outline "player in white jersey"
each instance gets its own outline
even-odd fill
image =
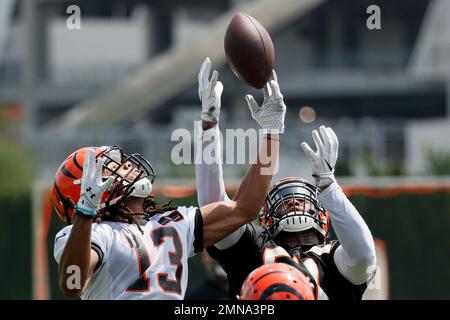
[[[186,290],[188,273],[188,266],[187,259],[195,253],[195,221],[198,208],[190,207],[178,207],[177,209],[153,215],[141,228],[142,233],[135,224],[107,221],[92,224],[91,237],[91,247],[98,256],[99,261],[95,267],[90,283],[81,294],[81,299],[182,299]],[[72,225],[66,227],[57,234],[55,240],[55,259],[59,262],[72,229]],[[199,243],[197,251],[202,250]]]
[[[256,218],[270,184],[278,156],[279,138],[284,129],[285,105],[276,81],[272,80],[266,85],[272,88],[273,94],[265,99],[261,107],[253,106],[252,116],[265,132],[257,161],[249,169],[239,189],[239,200],[207,204],[201,208],[160,206],[156,204],[151,194],[155,174],[151,164],[138,154],[127,155],[118,147],[90,147],[77,150],[62,163],[55,176],[53,192],[54,207],[60,218],[71,224],[60,231],[55,237],[54,256],[59,265],[59,282],[61,290],[68,296],[79,296],[83,299],[183,299],[186,291],[188,272],[187,258],[212,245],[245,224]],[[200,81],[203,85],[199,93],[201,97],[208,97],[210,104],[220,110],[220,97],[223,85],[217,81],[218,74],[215,70],[210,80],[210,64],[205,63]],[[203,116],[208,116],[208,110]]]
[[[214,245],[207,248],[208,254],[219,261],[228,275],[230,298],[237,298],[243,283],[249,273],[263,264],[278,262],[288,262],[298,266],[301,271],[306,272],[315,285],[317,299],[361,299],[369,280],[374,275],[376,260],[374,242],[370,230],[356,209],[347,198],[333,176],[338,153],[338,140],[332,129],[320,126],[320,134],[314,129],[313,136],[317,149],[315,153],[305,142],[301,145],[312,163],[315,186],[302,178],[290,178],[282,179],[269,190],[265,203],[260,215],[260,224],[248,223]],[[202,128],[199,128],[198,143],[215,154],[216,159],[215,163],[202,163],[196,165],[196,178],[199,206],[216,201],[231,201],[225,193],[221,163],[221,147],[218,124],[220,109],[215,108],[213,116],[208,119],[203,119]],[[330,218],[338,239],[331,242],[328,237]],[[246,96],[249,104],[254,103],[252,96]]]

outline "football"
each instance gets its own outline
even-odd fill
[[[266,29],[254,18],[244,13],[238,12],[232,17],[225,34],[224,44],[227,60],[229,65],[237,77],[253,87],[260,89],[267,83],[271,76],[275,61],[275,52],[272,40]]]

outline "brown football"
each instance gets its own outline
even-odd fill
[[[251,86],[260,89],[267,83],[270,78],[275,62],[275,53],[272,40],[266,29],[254,18],[244,13],[238,12],[232,18],[225,33],[224,45],[228,63],[236,76]]]

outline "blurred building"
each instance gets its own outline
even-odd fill
[[[64,139],[60,136],[42,136],[46,126],[69,110],[113,90],[127,90],[133,75],[152,63],[157,67],[170,68],[170,55],[178,52],[177,61],[184,61],[196,72],[203,60],[189,60],[189,55],[200,47],[211,47],[211,53],[222,49],[224,39],[219,37],[213,42],[205,43],[209,31],[225,13],[250,8],[254,3],[269,6],[269,1],[208,1],[200,0],[180,1],[144,0],[128,1],[2,0],[0,4],[1,20],[0,49],[0,102],[19,102],[25,111],[23,139],[42,150],[41,163],[48,164],[52,170],[65,154],[84,143],[121,143],[137,149],[162,166],[166,163],[170,153],[170,130],[182,126],[192,130],[192,120],[198,118],[199,104],[197,94],[196,75],[183,80],[167,94],[148,86],[149,95],[155,95],[155,104],[143,115],[130,116],[94,135],[83,131]],[[276,65],[282,90],[289,109],[281,169],[304,162],[298,147],[300,138],[311,142],[310,130],[324,123],[333,126],[341,140],[341,175],[366,175],[374,164],[398,164],[391,173],[400,175],[406,166],[413,172],[422,173],[424,164],[419,146],[409,139],[415,134],[410,125],[424,119],[446,119],[450,113],[447,91],[449,87],[445,78],[425,77],[414,67],[434,58],[433,53],[423,53],[429,37],[430,22],[439,19],[432,9],[438,6],[441,14],[450,8],[438,0],[380,1],[358,0],[316,0],[295,19],[295,11],[289,20],[274,21],[269,29],[276,48]],[[236,80],[223,58],[212,61],[225,85],[223,97],[223,127],[254,127],[243,98],[246,93],[257,95],[256,91]],[[368,17],[367,8],[375,3],[381,10],[381,30],[369,30],[366,25]],[[69,30],[65,22],[71,14],[66,11],[71,4],[81,8],[81,30]],[[310,106],[310,119],[298,118],[303,106]],[[106,125],[110,112],[118,113],[102,105]],[[183,76],[176,73],[176,63],[168,80]],[[133,99],[121,108],[133,110]],[[306,169],[298,174],[310,174]],[[422,58],[413,60],[413,54]],[[160,151],[157,155],[149,149]]]
[[[333,127],[339,137],[340,151],[336,172],[342,185],[347,183],[341,176],[352,176],[358,183],[394,185],[401,179],[389,178],[373,181],[372,176],[439,174],[430,170],[427,150],[433,149],[449,156],[450,114],[450,1],[446,0],[183,0],[0,0],[0,139],[6,131],[13,142],[21,142],[33,151],[25,154],[36,161],[39,181],[33,185],[31,199],[13,200],[6,194],[5,227],[6,258],[22,254],[21,262],[4,265],[9,282],[17,289],[18,277],[22,282],[21,292],[28,292],[29,244],[42,236],[40,226],[43,195],[57,167],[70,152],[81,146],[118,144],[133,152],[140,152],[154,164],[158,174],[158,185],[175,182],[193,184],[193,166],[177,166],[170,159],[174,143],[170,136],[175,129],[184,128],[193,131],[193,121],[199,118],[200,104],[197,92],[197,73],[204,58],[209,55],[225,87],[222,99],[221,128],[255,128],[243,96],[249,92],[260,102],[263,95],[237,79],[226,63],[223,47],[223,36],[231,14],[237,11],[249,12],[266,26],[273,39],[276,50],[276,67],[280,84],[288,109],[279,176],[310,176],[310,164],[299,147],[302,140],[312,143],[311,130],[323,124]],[[382,198],[375,192],[372,198],[355,196],[351,199],[364,216],[374,235],[385,239],[389,255],[390,296],[394,298],[439,298],[448,296],[446,284],[449,277],[439,246],[431,249],[426,239],[433,236],[444,249],[450,244],[445,228],[449,225],[448,192],[438,186],[432,190],[439,192],[418,196],[417,189],[405,196],[401,188],[396,197]],[[30,223],[23,213],[30,209],[30,201],[33,208],[32,233],[17,238],[16,220]],[[380,29],[368,30],[366,23],[371,14],[366,11],[371,4],[380,7]],[[243,166],[224,166],[225,182],[238,181],[244,173]],[[75,4],[81,10],[81,29],[69,29],[66,23],[73,13],[69,8]],[[39,269],[33,264],[33,280],[41,285],[47,280],[39,276]],[[441,174],[450,174],[450,165],[440,160]],[[383,284],[382,291],[367,293],[385,297],[387,288]],[[2,178],[4,189],[17,182]],[[440,214],[439,218],[427,219],[424,213]],[[424,177],[412,177],[417,182],[424,182]],[[40,251],[33,247],[34,261]],[[423,264],[424,253],[430,262]],[[423,233],[422,237],[406,236]]]

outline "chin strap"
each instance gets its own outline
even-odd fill
[[[316,225],[323,222],[319,219],[306,212],[300,211],[294,211],[286,214],[280,218],[275,218],[275,223],[271,227],[271,233],[274,238],[278,233],[282,231],[287,232],[301,232],[313,229],[318,231]]]
[[[133,184],[134,189],[131,193],[130,195],[136,197],[145,198],[149,196],[152,191],[152,185],[151,181],[147,178],[143,178]]]
[[[148,197],[152,191],[152,185],[151,181],[147,178],[141,178],[133,184],[126,196],[131,196],[135,197],[144,198]],[[123,189],[128,190],[127,187],[131,184],[128,181],[121,179],[118,180],[122,180],[122,186]]]

